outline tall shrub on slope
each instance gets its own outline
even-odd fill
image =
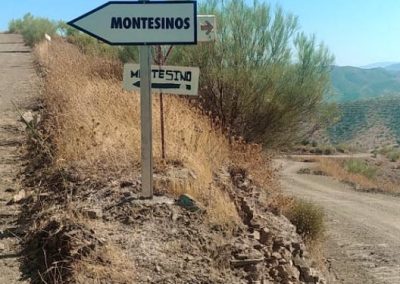
[[[202,72],[200,92],[201,96],[201,106],[219,120],[228,129],[230,135],[242,135],[248,140],[259,142],[272,146],[286,145],[300,138],[316,125],[327,121],[326,114],[332,114],[324,109],[324,94],[328,93],[330,67],[333,62],[333,57],[324,45],[317,42],[314,36],[309,37],[300,32],[297,17],[285,13],[280,7],[273,11],[269,5],[256,1],[250,6],[243,0],[231,0],[225,1],[207,0],[201,4],[200,11],[205,14],[216,14],[218,22],[216,43],[201,43],[194,47],[182,47],[174,55],[173,62],[201,67]]]
[[[46,18],[36,17],[29,13],[26,13],[22,19],[14,19],[10,21],[9,26],[9,32],[14,33],[20,33],[23,37],[26,44],[30,46],[33,46],[44,39],[45,34],[49,34],[51,36],[55,34],[58,28],[58,24],[57,23]]]

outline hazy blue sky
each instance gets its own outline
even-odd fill
[[[400,0],[265,0],[269,3],[281,5],[285,10],[298,16],[303,31],[316,34],[317,38],[327,44],[336,57],[336,65],[351,65],[358,66],[381,61],[400,61]],[[1,0],[0,13],[0,30],[6,30],[9,19],[18,18],[29,12],[37,16],[43,16],[55,19],[70,20],[108,1],[105,0],[92,0],[88,1],[76,0]]]

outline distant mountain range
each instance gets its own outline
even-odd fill
[[[333,66],[331,74],[332,83],[334,91],[338,96],[333,97],[335,101],[341,102],[358,101],[356,100],[393,96],[400,96],[400,63],[388,62],[382,62],[365,66],[362,68],[347,66]]]
[[[360,66],[360,68],[366,69],[379,68],[385,68],[391,65],[397,64],[400,62],[389,61],[387,62],[378,62],[370,64],[364,66]]]
[[[385,67],[385,69],[391,71],[400,72],[400,63],[396,63]]]

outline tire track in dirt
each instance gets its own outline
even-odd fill
[[[278,161],[283,168],[282,182],[285,190],[294,196],[311,201],[323,207],[326,213],[327,235],[326,245],[328,263],[332,273],[336,276],[332,283],[361,284],[400,283],[400,198],[382,194],[364,193],[353,190],[349,187],[328,177],[300,174],[296,174],[300,168],[310,168],[310,163],[306,163],[283,160]]]
[[[18,116],[15,110],[14,103],[19,107],[24,108],[28,106],[33,94],[35,94],[36,76],[33,65],[32,55],[29,49],[24,44],[20,35],[0,34],[0,283],[5,283],[9,284],[18,283],[27,283],[27,281],[22,279],[22,274],[20,270],[20,253],[17,221],[20,207],[16,204],[8,205],[6,204],[22,189],[17,177],[22,168],[23,160],[20,147],[24,142],[25,137],[23,125],[18,122]]]

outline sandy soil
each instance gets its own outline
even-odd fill
[[[287,192],[297,197],[312,201],[320,205],[325,209],[327,229],[326,254],[328,265],[332,275],[331,283],[361,284],[400,283],[400,198],[382,194],[365,193],[354,191],[349,187],[328,177],[300,174],[296,174],[299,169],[315,166],[314,164],[287,160],[279,160],[278,162],[283,169],[283,186]]]
[[[19,148],[25,137],[22,124],[18,122],[18,117],[13,102],[23,109],[29,103],[31,95],[34,93],[35,78],[36,76],[33,67],[31,54],[29,48],[25,47],[20,36],[14,35],[0,34],[0,283],[27,283],[22,278],[20,270],[19,255],[19,242],[18,231],[16,222],[19,211],[19,205],[6,205],[21,189],[17,176],[20,171],[23,162],[21,153]],[[20,104],[24,101],[24,105]]]

